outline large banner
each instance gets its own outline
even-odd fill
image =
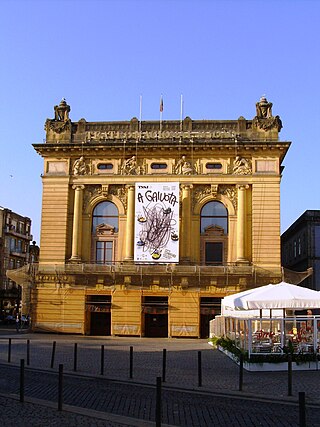
[[[135,190],[135,226],[134,259],[135,262],[169,263],[179,263],[179,182],[168,182],[166,183],[136,183]]]

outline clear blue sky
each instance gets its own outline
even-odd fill
[[[292,144],[284,162],[285,167],[281,187],[281,227],[283,232],[306,209],[320,209],[319,180],[320,128],[320,24],[320,1],[271,0],[267,1],[160,0],[0,0],[0,80],[1,84],[0,127],[1,148],[0,161],[0,205],[33,219],[33,236],[39,244],[43,161],[30,144],[43,141],[45,119],[53,117],[53,108],[64,96],[71,107],[70,119],[76,121],[83,117],[88,121],[129,120],[134,116],[139,116],[139,95],[143,96],[143,120],[159,119],[159,94],[164,96],[163,119],[180,119],[180,93],[184,96],[184,113],[194,119],[237,119],[240,115],[251,120],[255,114],[255,103],[263,93],[273,104],[273,114],[282,117],[283,128],[280,134],[281,140],[291,140]]]

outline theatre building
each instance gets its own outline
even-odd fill
[[[278,135],[282,126],[279,116],[272,116],[272,104],[263,96],[255,106],[256,116],[251,120],[196,120],[144,121],[88,122],[84,119],[74,122],[69,118],[70,107],[64,99],[54,109],[54,118],[45,121],[46,141],[32,146],[44,161],[41,236],[39,265],[22,287],[31,308],[34,331],[52,331],[93,335],[111,335],[153,337],[208,337],[208,322],[220,312],[220,300],[226,295],[281,280],[280,241],[280,184],[283,160],[291,143],[279,141]]]

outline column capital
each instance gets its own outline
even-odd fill
[[[249,185],[247,184],[237,184],[236,187],[238,190],[245,190],[249,189]]]
[[[79,190],[83,190],[85,187],[85,185],[81,184],[74,184],[72,187],[72,189],[79,191]]]
[[[193,188],[193,184],[181,183],[180,186],[182,190],[191,190]]]
[[[134,190],[135,189],[135,185],[133,184],[126,184],[125,187],[127,190]]]

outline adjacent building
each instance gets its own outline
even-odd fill
[[[7,208],[0,207],[0,228],[1,232],[0,237],[0,293],[1,315],[11,314],[20,305],[21,291],[20,286],[6,275],[6,271],[20,268],[29,263],[29,246],[32,239],[31,230],[31,219],[20,215]]]
[[[82,334],[181,337],[204,337],[208,335],[208,323],[220,310],[220,300],[226,295],[257,286],[281,280],[280,227],[280,184],[283,161],[291,142],[279,141],[279,132],[282,126],[280,118],[272,114],[272,104],[263,96],[256,104],[256,115],[251,121],[241,117],[236,120],[198,120],[140,121],[136,118],[117,122],[88,122],[84,119],[74,122],[69,118],[70,107],[64,99],[54,109],[54,118],[46,121],[46,141],[42,144],[33,144],[34,148],[44,159],[41,237],[38,270],[23,288],[29,295],[34,329]]]
[[[310,275],[300,284],[314,290],[320,291],[320,210],[307,210],[282,234],[281,239],[282,265],[294,271],[303,271],[312,268],[313,274]]]

